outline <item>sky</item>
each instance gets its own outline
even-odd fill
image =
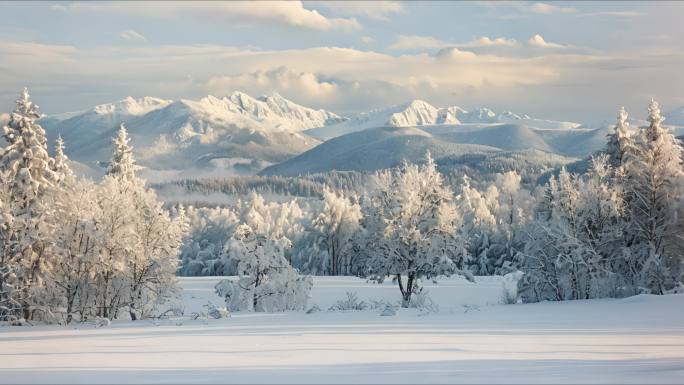
[[[255,96],[276,92],[300,104],[348,115],[422,98],[436,106],[489,107],[497,111],[509,110],[539,117],[584,122],[612,118],[622,105],[637,116],[644,115],[650,97],[656,98],[666,111],[684,106],[684,27],[684,2],[397,2],[307,1],[267,2],[99,2],[0,2],[0,36],[0,111],[10,111],[22,87],[27,86],[45,114],[82,110],[128,97],[153,96],[168,99],[196,99],[210,94],[220,97],[239,90]]]

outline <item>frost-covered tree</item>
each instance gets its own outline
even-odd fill
[[[11,243],[6,250],[5,267],[12,270],[14,285],[14,295],[20,297],[21,313],[18,317],[27,319],[35,317],[37,310],[45,316],[40,298],[43,292],[40,288],[46,270],[50,268],[52,254],[53,206],[50,201],[51,193],[58,181],[58,176],[50,167],[53,161],[48,154],[44,129],[35,121],[40,117],[38,108],[30,99],[28,90],[24,89],[8,122],[4,127],[4,138],[8,145],[4,150],[0,159],[0,170],[5,174],[8,191],[7,202],[13,218]]]
[[[92,308],[95,304],[95,297],[97,293],[96,280],[99,257],[102,250],[102,239],[99,227],[102,212],[97,203],[97,188],[92,182],[81,179],[75,180],[68,184],[63,183],[59,196],[57,207],[58,217],[57,221],[58,226],[55,232],[55,248],[56,260],[48,274],[48,290],[55,294],[54,307],[64,309],[64,322],[68,324],[77,316],[77,320],[82,320],[94,313]],[[65,168],[61,173],[69,175]]]
[[[136,172],[139,168],[135,163],[126,130],[122,124],[114,141],[114,152],[109,170],[98,189],[97,196],[98,208],[102,213],[97,225],[101,232],[102,247],[98,257],[96,282],[98,289],[95,298],[99,316],[115,318],[123,308],[127,309],[130,318],[134,320],[145,317],[162,301],[175,291],[175,276],[182,239],[186,228],[184,215],[174,219],[157,199],[156,194],[145,186],[145,181],[136,176]]]
[[[613,169],[617,169],[623,165],[625,154],[633,149],[634,143],[631,129],[628,120],[628,114],[624,107],[621,107],[618,113],[617,122],[613,130],[608,136],[608,141],[604,152],[608,155],[608,163]]]
[[[526,273],[520,283],[520,293],[525,301],[583,299],[620,295],[623,280],[613,272],[613,264],[619,253],[623,228],[621,218],[623,207],[621,197],[610,183],[611,170],[607,163],[607,156],[601,156],[593,159],[591,171],[583,176],[574,175],[562,170],[558,178],[552,177],[547,186],[537,218],[529,227],[524,251],[521,255],[520,267]]]
[[[296,270],[291,267],[285,256],[285,250],[292,245],[286,237],[278,237],[271,234],[263,233],[247,224],[242,224],[237,227],[231,241],[226,245],[225,258],[237,262],[238,282],[224,280],[217,287],[218,294],[225,297],[227,306],[230,310],[269,311],[302,310],[306,304],[312,284],[311,278],[307,276],[300,276]]]
[[[130,139],[127,131],[123,123],[121,123],[117,132],[117,137],[113,140],[114,149],[113,156],[111,160],[107,174],[112,175],[118,178],[128,180],[132,180],[136,178],[135,173],[141,168],[136,163],[133,154],[133,148],[130,144]]]
[[[433,279],[441,275],[460,273],[470,277],[469,273],[463,270],[465,252],[464,241],[457,238],[455,230],[459,221],[453,202],[453,193],[444,186],[441,174],[437,170],[434,162],[428,153],[425,164],[421,166],[404,163],[400,168],[379,172],[376,177],[377,186],[369,202],[367,216],[364,221],[369,236],[364,246],[366,253],[362,274],[368,278],[381,282],[389,276],[396,279],[402,296],[402,306],[408,307],[413,293],[418,290],[418,280],[424,278]]]
[[[468,177],[464,177],[460,193],[457,199],[457,209],[462,217],[462,225],[458,230],[463,239],[468,239],[468,256],[467,260],[474,263],[473,269],[477,274],[484,275],[491,275],[494,271],[494,267],[490,259],[490,255],[491,239],[494,235],[496,231],[496,218],[493,212],[495,202],[475,188],[471,186]]]
[[[185,276],[232,275],[238,274],[233,265],[225,266],[221,258],[226,244],[230,240],[235,229],[239,222],[236,214],[232,209],[222,207],[212,208],[202,208],[188,207],[187,214],[189,229],[181,251],[181,266],[178,274]]]
[[[17,290],[17,278],[15,270],[18,264],[10,264],[12,254],[10,248],[13,243],[13,218],[8,202],[9,192],[4,173],[0,173],[0,321],[16,321],[21,315],[21,297]]]
[[[323,209],[312,221],[310,228],[310,255],[317,254],[306,262],[311,270],[330,275],[349,275],[353,273],[354,267],[357,263],[351,240],[359,228],[359,222],[362,216],[361,209],[358,203],[353,202],[342,194],[326,189],[323,194]]]
[[[178,256],[186,227],[184,214],[182,209],[174,219],[157,198],[155,191],[137,185],[131,197],[134,214],[133,230],[136,235],[135,240],[136,247],[129,256],[126,262],[125,277],[128,284],[128,310],[132,320],[140,319],[145,317],[172,294],[176,288],[176,279],[175,275],[178,265]]]
[[[627,234],[630,242],[628,267],[635,273],[635,283],[652,293],[660,294],[675,285],[675,281],[684,250],[679,239],[676,210],[681,194],[683,176],[682,169],[682,145],[669,130],[662,126],[663,119],[658,103],[652,100],[648,109],[648,126],[641,130],[636,142],[635,151],[628,154],[624,162],[625,174],[625,192],[629,199],[628,209],[629,223]]]

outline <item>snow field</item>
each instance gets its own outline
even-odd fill
[[[348,291],[355,291],[361,300],[378,299],[400,302],[399,290],[389,281],[381,286],[350,277],[315,277],[310,304],[319,304],[323,311],[311,315],[300,312],[276,313],[235,313],[229,318],[190,321],[187,317],[158,321],[114,322],[111,327],[74,326],[0,327],[0,343],[4,355],[0,362],[0,383],[388,383],[680,383],[684,377],[684,295],[652,296],[643,295],[629,298],[530,304],[496,305],[501,293],[501,277],[480,279],[474,284],[459,278],[443,279],[436,285],[424,284],[441,309],[438,313],[422,314],[414,309],[401,309],[396,316],[381,317],[378,310],[335,312],[326,309]],[[186,313],[201,310],[206,301],[221,302],[212,289],[219,277],[181,278]]]

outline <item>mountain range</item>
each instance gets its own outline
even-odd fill
[[[402,160],[416,160],[429,150],[435,157],[459,156],[467,153],[480,154],[531,149],[573,158],[585,157],[604,146],[610,122],[587,126],[574,122],[541,119],[508,111],[499,113],[485,107],[469,110],[457,106],[437,107],[421,100],[346,117],[321,109],[308,108],[293,102],[276,93],[256,98],[241,92],[234,92],[223,98],[209,96],[196,100],[167,100],[153,97],[133,98],[96,106],[90,110],[47,116],[40,120],[51,142],[60,134],[67,144],[67,152],[80,172],[94,176],[102,174],[111,155],[111,140],[121,122],[128,128],[138,161],[145,169],[144,176],[151,180],[243,174],[290,175],[337,170],[373,170],[394,166]],[[668,114],[674,124],[684,123],[684,108]]]

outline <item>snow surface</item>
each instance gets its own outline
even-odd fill
[[[375,286],[357,278],[337,277],[316,277],[310,304],[318,304],[322,311],[315,313],[233,314],[231,318],[190,321],[186,318],[156,321],[118,322],[104,328],[45,326],[0,328],[0,342],[3,357],[0,361],[0,383],[527,383],[681,383],[684,373],[684,295],[653,296],[643,295],[629,298],[530,304],[497,305],[502,292],[502,278],[478,278],[476,285],[457,278],[425,285],[441,308],[438,313],[422,314],[414,309],[401,309],[396,316],[379,316],[382,309],[350,312],[325,311],[335,300],[344,298],[345,291],[355,291],[362,300],[383,299],[399,302],[399,290],[390,282]],[[186,313],[199,310],[209,300],[220,304],[212,289],[219,277],[181,278]]]

